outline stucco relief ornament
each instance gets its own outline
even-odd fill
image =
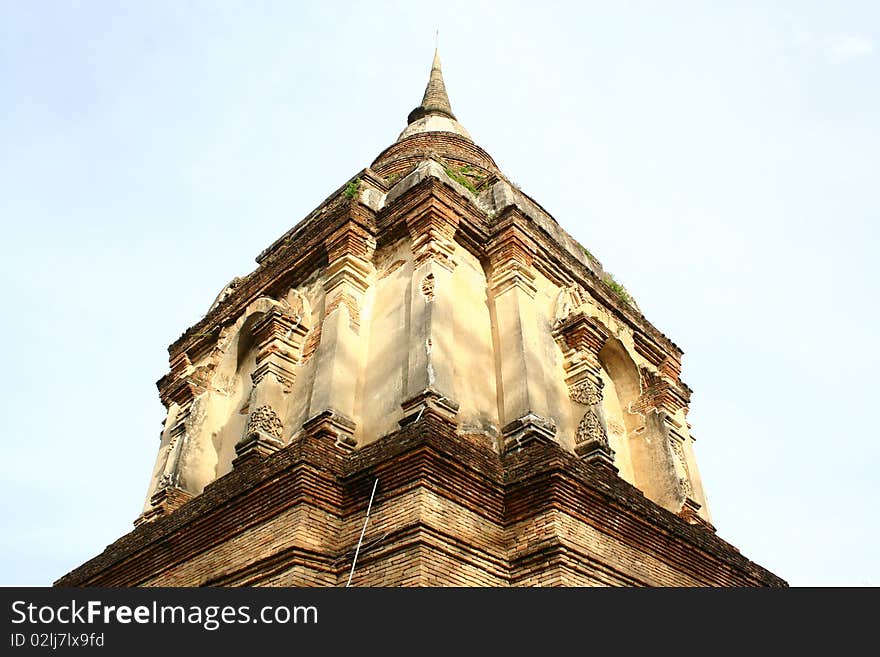
[[[260,432],[276,438],[280,438],[283,427],[282,423],[276,412],[269,405],[264,405],[255,410],[248,421],[247,432],[248,436],[253,433]]]
[[[679,464],[684,476],[679,475],[679,479],[685,496],[690,497],[693,493],[693,488],[690,479],[685,456],[682,444],[678,440],[672,439],[669,442],[673,452]]]
[[[433,274],[428,274],[422,281],[421,286],[421,290],[422,294],[428,302],[433,301],[434,297],[435,281]]]
[[[609,446],[606,432],[598,417],[592,410],[588,410],[583,417],[577,428],[575,438],[576,444],[581,444],[590,441],[596,441],[608,449]]]
[[[158,480],[156,488],[156,491],[172,486],[174,481],[173,469],[172,471],[166,471]],[[179,440],[179,436],[173,436],[165,448],[165,466],[167,469],[168,463],[171,458]]]
[[[603,396],[601,387],[592,381],[587,379],[570,387],[569,391],[571,399],[577,403],[588,405],[592,405],[601,403]]]
[[[308,301],[304,295],[299,290],[291,289],[288,294],[286,301],[288,306],[287,310],[287,314],[296,318],[297,322],[302,321],[302,319],[310,314],[310,310]]]
[[[575,284],[562,289],[558,294],[554,311],[554,318],[556,324],[562,323],[574,311],[584,305],[589,303],[589,296],[583,288],[579,285]]]
[[[693,488],[691,483],[688,478],[680,478],[680,480],[685,497],[693,497]]]

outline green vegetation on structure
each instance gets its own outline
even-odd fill
[[[585,247],[583,245],[579,245],[582,250],[585,254],[591,261],[595,263],[598,262],[597,258]]]
[[[463,167],[458,170],[453,169],[449,167],[444,167],[444,169],[449,178],[460,184],[470,191],[473,194],[477,195],[477,189],[469,179],[465,175],[466,171],[463,171],[469,167]]]
[[[469,165],[465,165],[456,169],[451,167],[444,167],[445,172],[451,179],[467,188],[472,194],[476,195],[488,187],[488,183],[486,181],[488,177]]]
[[[360,178],[358,177],[349,182],[344,191],[345,197],[350,200],[355,197],[359,189],[361,182]]]
[[[604,281],[607,286],[612,290],[621,301],[627,304],[631,304],[631,297],[630,295],[624,286],[616,281],[611,274],[606,274]]]

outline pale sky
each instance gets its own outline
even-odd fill
[[[395,140],[425,88],[438,27],[445,80],[456,116],[507,175],[542,205],[633,293],[646,317],[685,351],[682,377],[694,390],[690,415],[697,456],[717,533],[793,585],[880,585],[880,516],[875,488],[880,450],[875,428],[879,268],[875,254],[880,216],[880,4],[873,2],[392,2],[141,2],[0,0],[0,273],[8,288],[0,330],[1,393],[7,408],[0,507],[0,584],[48,585],[128,531],[141,510],[164,416],[154,383],[167,371],[167,345],[199,319],[228,280],[253,270],[255,256]]]

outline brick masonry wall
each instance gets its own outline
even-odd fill
[[[428,416],[351,454],[343,454],[328,441],[304,437],[260,462],[250,463],[213,482],[203,492],[166,517],[140,526],[55,583],[60,586],[193,586],[208,585],[345,586],[375,477],[379,486],[353,581],[356,586],[556,586],[633,585],[784,586],[786,582],[742,556],[735,548],[701,526],[693,526],[656,505],[606,467],[584,463],[554,443],[533,442],[503,458],[489,448],[457,437],[453,426],[432,416]]]
[[[433,132],[416,134],[390,146],[375,159],[370,167],[381,176],[386,177],[394,175],[401,176],[405,175],[427,157],[436,156],[441,157],[454,167],[475,167],[482,175],[498,172],[497,166],[491,157],[481,148],[470,141],[454,133]]]

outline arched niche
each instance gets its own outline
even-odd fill
[[[629,410],[640,395],[640,382],[637,366],[618,339],[608,339],[598,355],[602,368],[602,374],[605,385],[603,404],[609,443],[615,454],[615,463],[622,478],[639,487],[636,464],[633,460],[630,448],[630,436],[634,435],[643,425],[642,418]]]
[[[253,385],[251,375],[255,372],[258,346],[252,329],[267,312],[276,307],[289,311],[291,306],[285,301],[280,302],[267,297],[261,297],[250,304],[235,323],[226,332],[218,347],[218,363],[208,392],[202,405],[203,423],[197,442],[202,446],[194,468],[200,473],[200,491],[207,483],[231,471],[236,445],[243,437],[251,408]]]
[[[232,461],[235,457],[235,446],[243,436],[251,408],[251,395],[253,387],[251,376],[256,368],[256,342],[252,329],[263,313],[257,312],[248,316],[239,330],[219,369],[218,373],[225,382],[226,399],[219,399],[214,410],[216,417],[211,435],[211,439],[217,458],[215,470],[215,479],[232,470]]]
[[[622,475],[642,491],[649,499],[674,512],[679,511],[682,500],[678,483],[679,479],[670,453],[669,442],[662,415],[653,409],[643,412],[641,403],[642,385],[638,367],[621,342],[615,338],[610,338],[599,352],[599,359],[611,388],[606,395],[603,407],[609,427],[609,439],[620,461],[618,465]]]

